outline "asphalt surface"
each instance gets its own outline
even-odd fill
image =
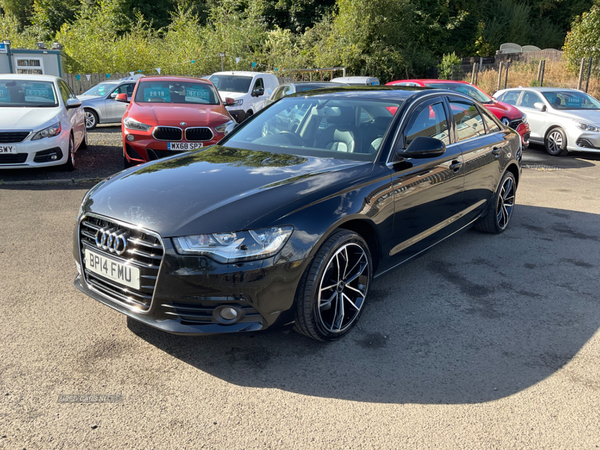
[[[19,183],[55,179],[56,171],[0,174],[0,371],[0,448],[15,449],[171,448],[176,449],[387,448],[548,448],[591,449],[600,447],[600,201],[600,157],[580,155],[552,158],[537,149],[527,151],[513,220],[507,232],[496,237],[469,230],[435,247],[424,256],[376,280],[359,326],[339,342],[321,345],[295,333],[272,332],[230,336],[175,337],[138,324],[83,295],[71,285],[76,274],[70,240],[78,207],[87,186],[50,183],[27,186]],[[81,152],[80,162],[89,157],[95,167],[75,172],[85,180],[119,169],[118,127],[91,135],[92,143],[103,145]],[[117,136],[114,146],[104,135]]]

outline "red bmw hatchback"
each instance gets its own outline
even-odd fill
[[[210,81],[185,77],[157,76],[142,78],[138,81],[122,121],[123,147],[124,163],[125,167],[158,159],[182,152],[194,150],[217,143],[235,126],[235,122],[226,109],[228,98],[224,104]],[[119,94],[115,100],[127,102],[126,94]]]
[[[525,114],[515,107],[509,104],[497,101],[482,90],[472,84],[462,81],[427,79],[410,79],[393,81],[385,84],[391,86],[414,86],[445,89],[453,90],[470,96],[482,104],[500,120],[505,125],[515,130],[521,137],[522,144],[525,149],[529,144],[530,128]]]

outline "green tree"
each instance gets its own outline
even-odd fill
[[[594,5],[590,10],[577,17],[573,22],[571,31],[567,34],[564,45],[564,53],[563,57],[567,61],[569,70],[575,73],[579,70],[579,66],[581,58],[593,57],[597,63],[600,57],[600,6]]]

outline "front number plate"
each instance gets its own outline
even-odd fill
[[[140,270],[130,265],[120,263],[95,252],[85,249],[85,268],[90,271],[122,285],[139,290],[140,286]]]
[[[198,149],[203,147],[203,143],[196,143],[176,142],[169,142],[168,145],[168,150],[189,151]]]
[[[0,154],[13,153],[17,153],[17,147],[14,145],[0,145]]]

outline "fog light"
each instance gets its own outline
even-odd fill
[[[130,141],[134,141],[134,136],[129,134],[126,136],[126,140],[132,142]]]
[[[228,321],[234,320],[238,317],[238,313],[234,308],[228,307],[224,307],[226,308],[222,308],[219,312],[219,315],[224,319]]]
[[[50,157],[51,160],[57,160],[57,156],[56,154],[52,154]]]

